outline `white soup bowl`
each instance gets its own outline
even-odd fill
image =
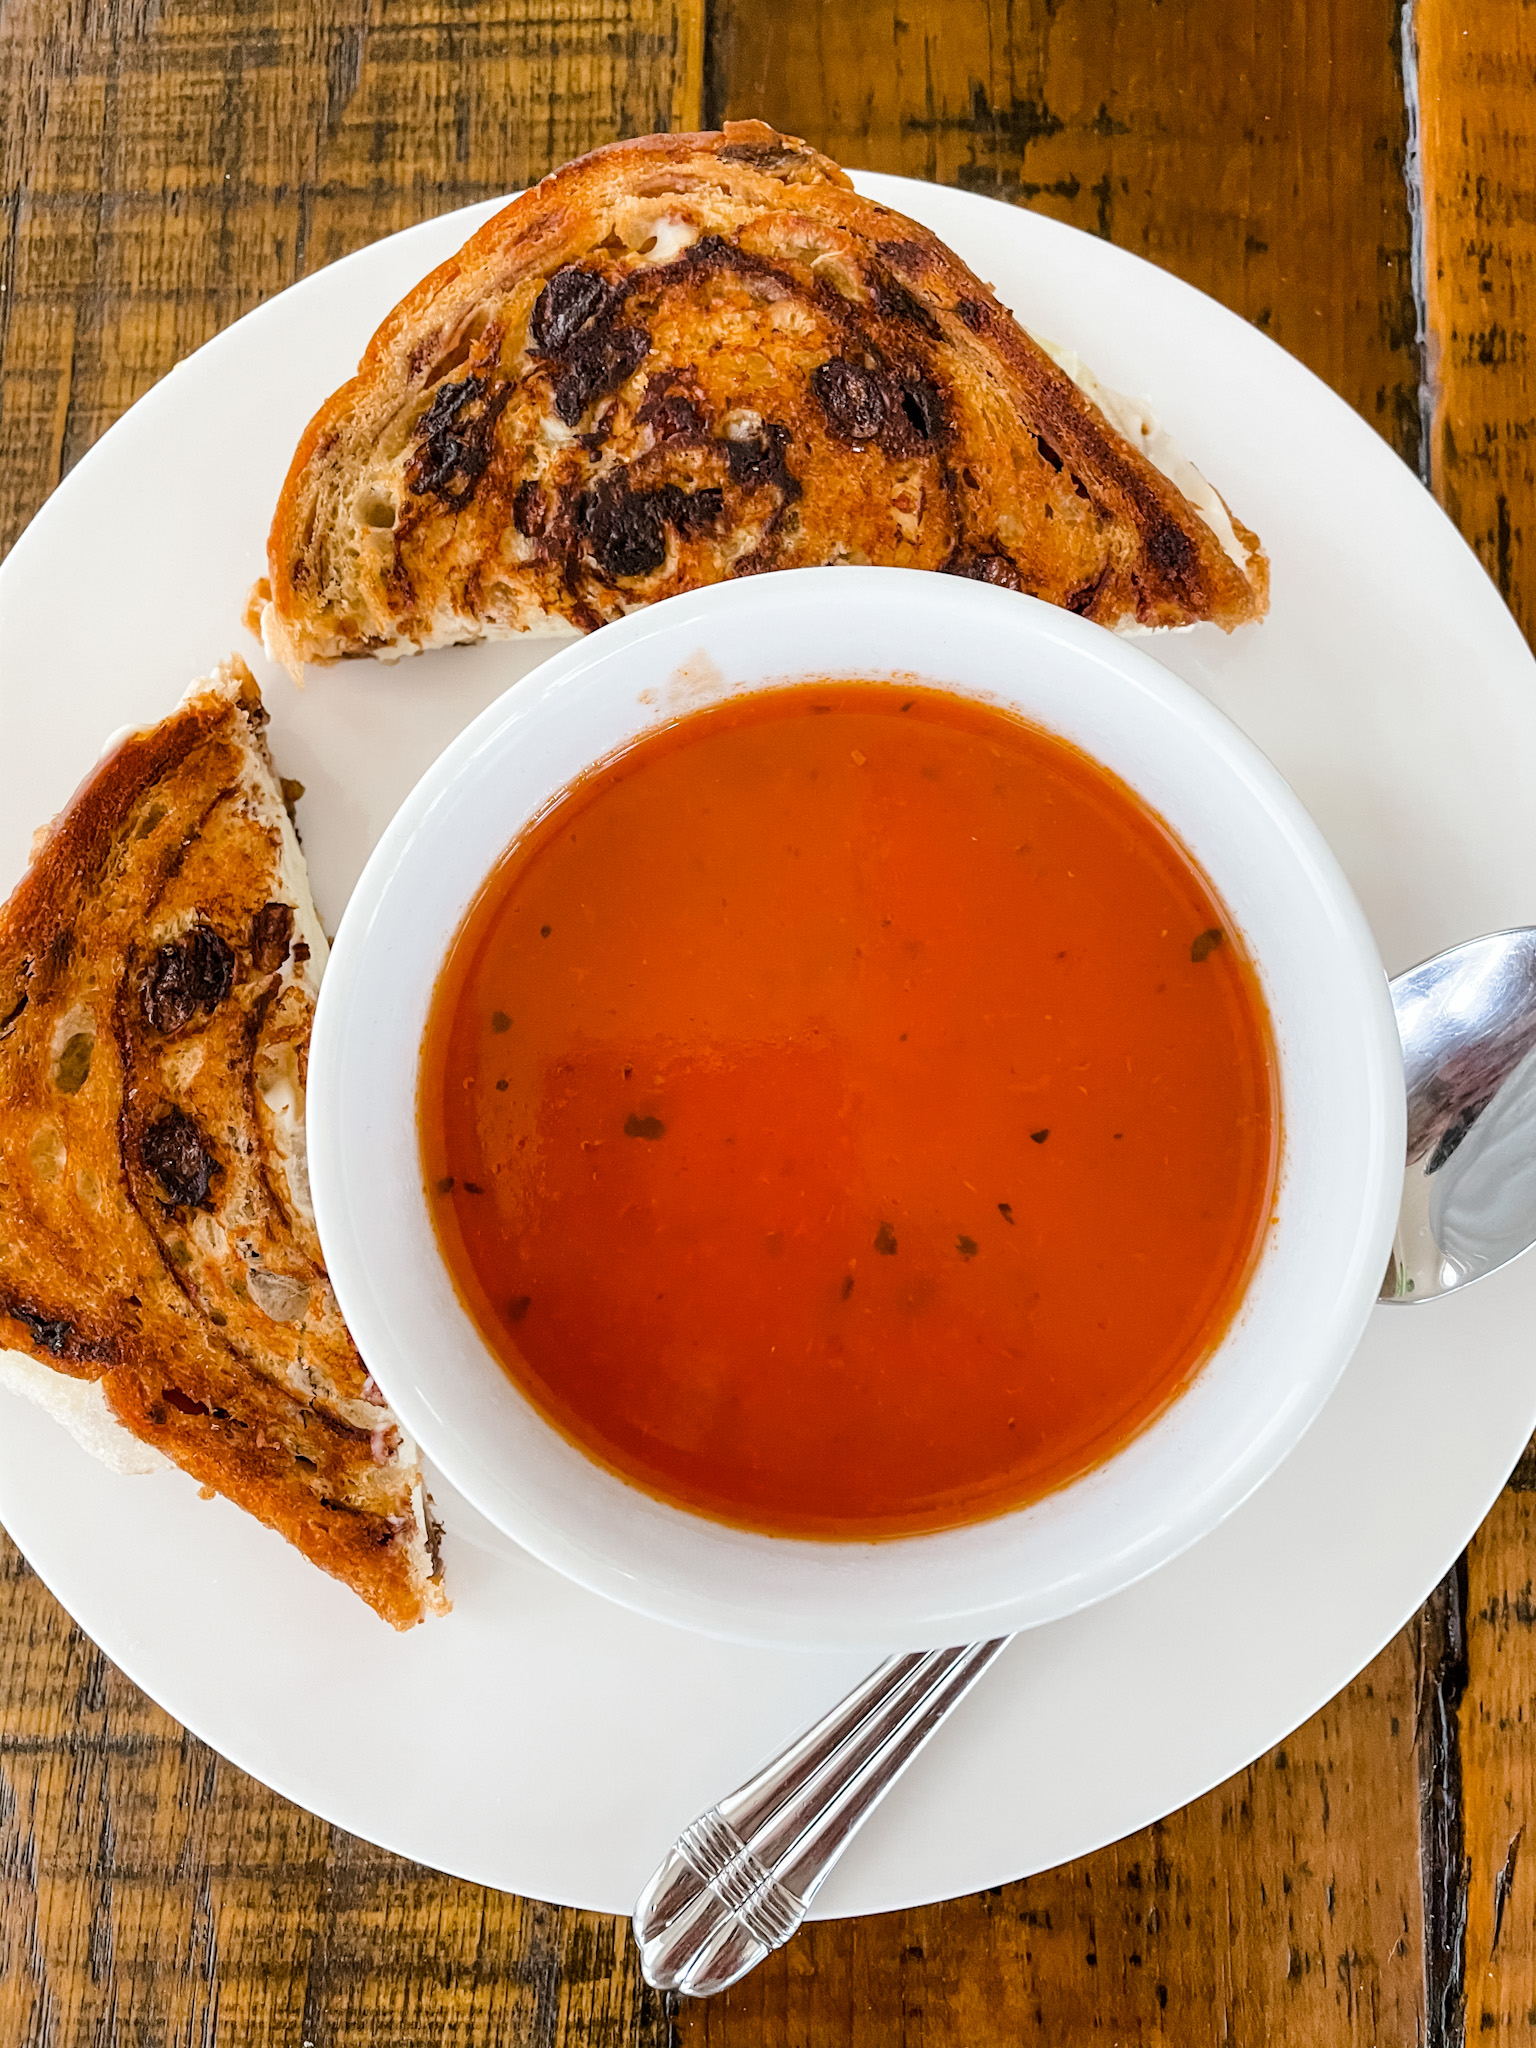
[[[1055,1619],[1128,1585],[1203,1537],[1278,1466],[1322,1408],[1361,1336],[1387,1262],[1404,1170],[1404,1107],[1399,1047],[1385,977],[1362,913],[1323,837],[1279,774],[1234,726],[1136,644],[1035,600],[962,579],[885,569],[838,567],[766,575],[666,601],[565,648],[476,718],[424,776],[376,847],[341,924],[319,1001],[308,1077],[308,1139],[315,1208],[330,1275],[363,1357],[401,1420],[452,1484],[499,1529],[571,1579],[643,1613],[727,1637],[783,1645],[932,1646],[999,1634]],[[1278,1045],[1282,1123],[1281,1176],[1273,1221],[1236,1319],[1183,1394],[1106,1463],[1034,1505],[953,1531],[871,1542],[805,1540],[746,1532],[664,1503],[599,1466],[546,1421],[499,1364],[453,1287],[430,1216],[416,1126],[419,1064],[429,1000],[449,946],[472,901],[506,848],[586,768],[656,726],[727,695],[794,678],[893,676],[918,680],[1012,708],[1103,762],[1165,819],[1202,867],[1256,962]]]

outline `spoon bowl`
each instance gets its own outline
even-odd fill
[[[1389,986],[1403,1049],[1407,1113],[1407,1157],[1399,1224],[1379,1299],[1409,1304],[1453,1291],[1496,1270],[1536,1242],[1536,928],[1520,928],[1467,941],[1397,976]]]

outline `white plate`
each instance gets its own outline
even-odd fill
[[[326,1818],[432,1866],[549,1900],[623,1912],[679,1828],[861,1673],[866,1656],[755,1651],[686,1635],[608,1607],[510,1549],[452,1497],[444,1500],[456,1610],[400,1639],[273,1537],[177,1475],[129,1481],[101,1472],[41,1414],[0,1395],[0,1517],[59,1598],[118,1665],[180,1720],[248,1771]],[[1108,384],[1143,394],[1271,549],[1275,600],[1269,623],[1226,640],[1210,628],[1154,644],[1157,653],[1238,719],[1294,784],[1339,852],[1393,971],[1465,935],[1536,920],[1536,666],[1482,570],[1408,470],[1343,403],[1252,328],[1184,285],[1105,243],[1019,210],[940,188],[870,175],[862,187],[934,226],[1041,332],[1076,348]],[[817,1900],[822,1916],[874,1911],[985,1887],[1075,1857],[1185,1803],[1271,1746],[1342,1686],[1409,1616],[1484,1516],[1536,1421],[1536,1261],[1526,1261],[1458,1297],[1381,1311],[1323,1416],[1281,1471],[1213,1535],[1148,1582],[1018,1643],[874,1820]],[[415,228],[336,265],[245,318],[167,377],[78,465],[0,569],[0,888],[21,871],[32,826],[58,808],[114,728],[163,715],[189,679],[240,646],[267,688],[278,764],[309,787],[300,813],[322,915],[334,922],[371,842],[433,754],[546,646],[448,651],[387,671],[362,663],[317,676],[302,694],[265,666],[237,623],[288,456],[313,406],[350,370],[378,317],[492,209],[478,208]]]

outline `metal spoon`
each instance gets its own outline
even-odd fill
[[[645,1979],[656,1989],[704,1997],[735,1983],[796,1932],[821,1884],[868,1814],[1012,1638],[1007,1636],[970,1646],[895,1655],[745,1785],[689,1824],[642,1893],[632,1919]],[[1400,1223],[1379,1300],[1410,1304],[1452,1291],[1497,1269],[1536,1242],[1536,927],[1470,940],[1400,975],[1389,985],[1404,1053],[1408,1142]]]
[[[1396,977],[1390,986],[1403,1051],[1407,1097],[1407,1167],[1398,1230],[1380,1299],[1408,1303],[1450,1292],[1506,1264],[1536,1239],[1536,928],[1522,928],[1466,942]]]

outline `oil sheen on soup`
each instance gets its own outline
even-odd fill
[[[584,776],[512,847],[473,905],[433,992],[418,1110],[428,1200],[459,1293],[508,1373],[558,1430],[615,1473],[673,1504],[770,1534],[864,1539],[958,1526],[1026,1504],[1104,1461],[1178,1396],[1236,1313],[1271,1216],[1281,1133],[1274,1047],[1257,975],[1213,889],[1167,827],[1117,778],[1070,745],[999,709],[924,687],[840,680],[744,694],[659,729]]]

